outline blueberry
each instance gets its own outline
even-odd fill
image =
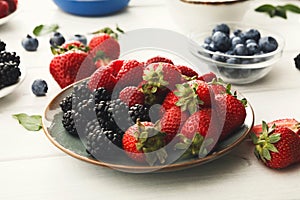
[[[226,61],[226,63],[231,64],[240,64],[241,63],[240,59],[236,58],[228,58]]]
[[[248,50],[244,44],[237,44],[234,49],[234,53],[237,55],[242,55],[243,56],[248,55]]]
[[[61,33],[57,32],[56,31],[50,39],[50,43],[52,47],[56,47],[61,45],[65,43],[65,39]]]
[[[233,50],[229,50],[225,52],[225,54],[230,55],[234,55],[234,51]]]
[[[235,29],[237,30],[234,30],[233,34],[236,36],[240,36],[240,35],[242,32],[243,31],[239,29]]]
[[[37,39],[38,38],[34,38],[29,35],[27,35],[26,38],[23,39],[21,43],[25,50],[30,51],[36,51],[38,47],[39,43]]]
[[[259,45],[262,51],[265,53],[271,52],[277,49],[278,45],[277,41],[273,37],[269,36],[265,37],[262,37],[259,41]]]
[[[230,40],[229,36],[222,32],[218,31],[214,33],[212,37],[212,41],[213,41],[215,47],[218,51],[225,52],[230,49]]]
[[[246,45],[250,43],[257,43],[255,40],[251,39],[247,39],[245,42]]]
[[[225,62],[225,57],[221,55],[217,54],[213,54],[212,57],[212,59],[220,62]],[[220,53],[219,51],[218,53]]]
[[[261,36],[259,31],[256,29],[251,29],[247,31],[244,33],[244,35],[246,40],[248,39],[252,39],[256,41],[257,41],[259,40]]]
[[[209,36],[210,37],[206,37],[204,41],[204,43],[209,44],[212,42],[212,38]]]
[[[238,44],[242,44],[243,42],[241,38],[239,37],[233,37],[231,41],[231,44],[233,48]]]
[[[259,53],[260,51],[260,49],[257,43],[251,42],[253,43],[248,43],[246,46],[247,50],[248,48],[248,53],[249,55],[253,55]]]
[[[34,81],[31,88],[33,93],[37,96],[45,96],[46,92],[47,94],[48,88],[46,81],[41,79],[38,79]]]
[[[78,34],[75,34],[74,36],[69,39],[72,40],[78,41],[85,45],[87,45],[87,40],[86,36]]]
[[[230,29],[227,24],[222,23],[222,24],[217,25],[213,30],[213,34],[218,31],[219,31],[228,35],[230,34]]]

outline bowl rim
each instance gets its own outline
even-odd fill
[[[214,23],[207,25],[207,27],[211,28],[200,33],[197,33],[197,30],[193,31],[189,34],[188,33],[188,38],[191,40],[190,45],[195,49],[197,49],[197,55],[193,50],[192,53],[208,61],[229,66],[254,66],[261,65],[261,63],[265,63],[269,60],[256,63],[244,64],[232,64],[214,60],[211,58],[202,54],[198,53],[199,52],[203,53],[207,55],[219,55],[228,58],[250,59],[261,58],[266,58],[271,57],[278,54],[281,55],[285,46],[285,42],[284,38],[280,33],[263,28],[260,27],[256,25],[241,23],[243,22],[226,21],[224,22]],[[204,38],[204,36],[208,36],[211,35],[212,28],[221,23],[226,24],[230,27],[231,31],[233,26],[243,27],[240,29],[255,29],[268,34],[265,36],[271,36],[276,39],[278,45],[277,49],[271,52],[265,53],[264,54],[247,56],[243,55],[229,55],[219,51],[214,52],[206,49],[201,46],[205,43],[203,41],[200,43],[194,38],[199,37]]]

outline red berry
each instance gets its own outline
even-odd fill
[[[119,95],[119,99],[121,99],[126,105],[130,107],[136,104],[144,105],[144,94],[140,91],[138,87],[132,86],[127,86],[121,91]]]
[[[151,58],[146,61],[146,66],[153,63],[158,63],[162,62],[164,63],[168,63],[172,65],[174,64],[173,61],[167,58],[161,56],[158,56]]]
[[[0,18],[2,18],[6,17],[9,13],[9,7],[8,2],[4,1],[0,1]]]

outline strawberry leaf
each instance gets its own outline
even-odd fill
[[[271,156],[269,150],[267,148],[263,148],[262,151],[263,158],[264,158],[269,161],[271,160]]]
[[[276,147],[272,144],[268,144],[267,146],[266,144],[266,148],[270,151],[277,153],[278,153],[278,151]]]
[[[19,113],[21,114],[15,114],[14,113],[13,118],[17,119],[20,124],[26,129],[29,131],[39,131],[42,127],[42,117],[39,115],[34,115],[28,116],[28,115],[24,113]]]
[[[280,134],[273,134],[269,136],[269,142],[272,143],[276,143],[281,139]]]

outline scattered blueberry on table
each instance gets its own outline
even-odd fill
[[[32,92],[37,96],[45,96],[48,90],[48,87],[46,81],[41,79],[38,79],[34,81],[32,85]]]
[[[38,39],[33,37],[28,34],[26,37],[26,38],[23,39],[21,43],[22,43],[22,45],[26,51],[36,51],[39,45]]]
[[[71,40],[78,41],[85,45],[87,45],[87,40],[86,36],[80,34],[76,34],[74,35],[69,39]]]

